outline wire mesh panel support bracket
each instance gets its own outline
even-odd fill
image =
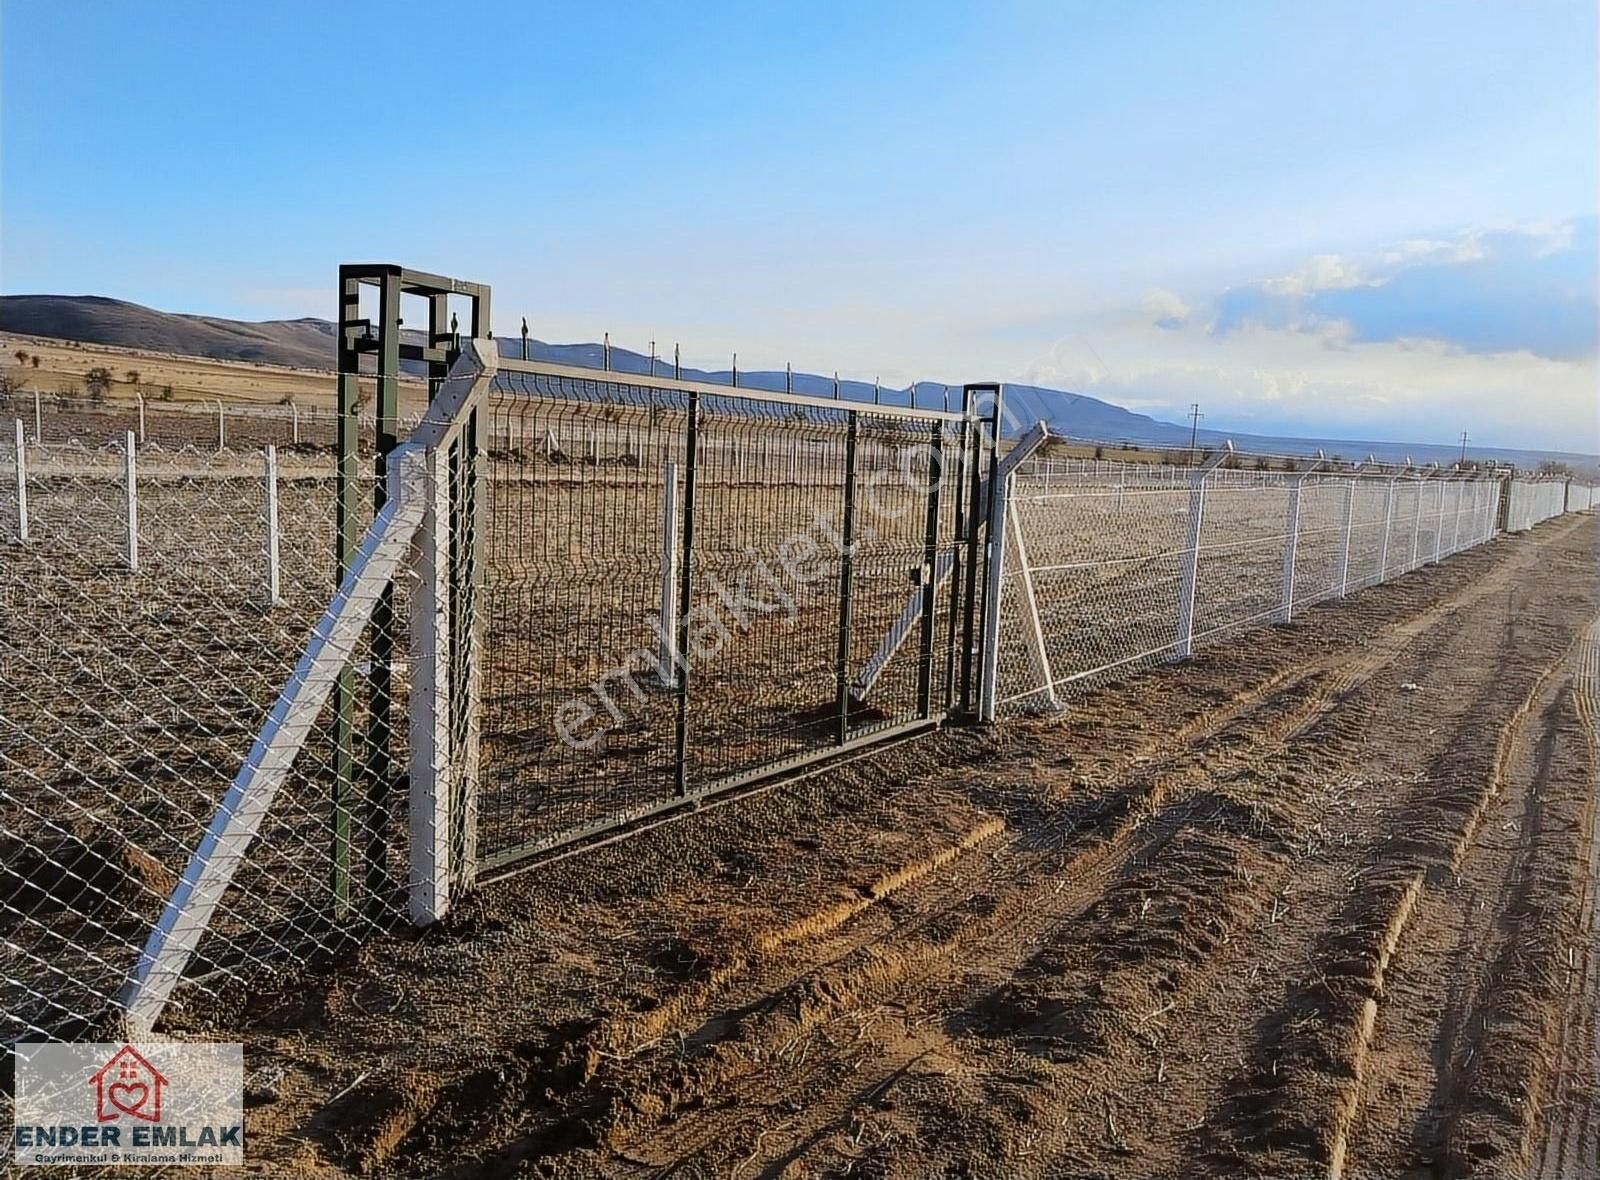
[[[1182,551],[1174,652],[1173,660],[1189,659],[1192,653],[1200,553],[1203,530],[1205,495],[1208,476],[1233,453],[1230,442],[1224,450],[1215,455],[1191,475],[1184,546]]]
[[[989,493],[989,516],[987,524],[988,558],[984,596],[983,625],[980,644],[979,705],[978,714],[981,721],[992,722],[995,718],[998,677],[998,658],[1000,619],[1000,597],[1003,585],[1006,543],[1006,519],[1009,481],[1016,469],[1050,438],[1048,428],[1040,421],[1024,435],[1008,453],[993,465]]]

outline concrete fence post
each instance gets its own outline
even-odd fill
[[[292,445],[298,447],[300,442],[299,415],[298,407],[292,400],[290,403],[291,419],[291,439]]]
[[[225,447],[225,415],[223,402],[219,399],[217,403],[217,450],[221,452]]]
[[[15,470],[17,497],[18,525],[18,539],[20,543],[27,544],[29,540],[29,524],[27,499],[26,444],[23,420],[18,417],[15,421]]]
[[[678,463],[667,462],[664,469],[661,516],[662,529],[661,575],[659,601],[658,647],[659,679],[664,687],[676,687],[678,679],[678,657],[677,652],[679,565],[677,484],[678,480]]]
[[[281,606],[279,551],[278,468],[275,446],[269,443],[264,449],[265,504],[266,508],[265,555],[265,595],[267,607]]]
[[[136,439],[134,431],[128,430],[125,437],[126,544],[126,563],[130,572],[138,572],[140,567],[139,548],[136,455]]]
[[[138,421],[138,442],[142,446],[147,442],[146,426],[146,402],[142,392],[136,392]]]
[[[35,444],[42,444],[42,426],[41,393],[36,388],[33,392],[34,438]]]

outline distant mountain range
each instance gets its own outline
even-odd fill
[[[331,322],[313,317],[256,322],[165,312],[103,296],[0,295],[0,331],[150,351],[330,371],[334,364],[335,328]],[[1009,418],[1014,422],[1046,421],[1053,430],[1080,439],[1161,447],[1187,447],[1190,441],[1189,427],[1154,419],[1088,395],[1027,385],[1007,384],[1003,392]],[[1319,449],[1349,457],[1372,454],[1382,459],[1451,462],[1459,455],[1452,446],[1252,435],[1202,429],[1197,437],[1202,446],[1215,446],[1229,438],[1242,450],[1276,454],[1310,454]],[[597,369],[603,365],[605,351],[599,343],[557,344],[529,340],[531,358]],[[1472,455],[1529,467],[1552,456],[1593,468],[1594,457],[1577,454],[1473,447]],[[880,391],[883,401],[932,407],[943,405],[946,387],[924,381],[908,389]],[[782,371],[760,370],[738,373],[740,386],[782,391],[790,378]],[[612,370],[644,374],[652,366],[649,356],[616,347],[609,349]],[[796,372],[791,379],[794,392],[832,397],[833,378]],[[841,380],[838,393],[848,401],[871,402],[876,394],[872,384]],[[683,370],[685,378],[731,384],[730,370]],[[499,340],[501,355],[520,355],[520,338]],[[658,358],[655,371],[666,376],[671,368]],[[951,398],[959,398],[959,387],[951,387]]]

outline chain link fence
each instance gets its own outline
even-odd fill
[[[1000,539],[1002,574],[994,708],[1003,713],[1059,708],[1072,693],[1138,666],[1188,656],[1194,648],[1257,626],[1291,621],[1307,606],[1372,586],[1486,541],[1496,532],[1504,480],[1473,472],[1385,470],[1369,464],[1285,472],[1294,462],[1228,454],[1201,466],[1181,467],[1099,460],[1023,462],[1006,486],[1006,527]],[[1535,520],[1562,511],[1564,483],[1511,483],[1514,528],[1520,504]]]
[[[0,436],[0,874],[0,1039],[87,1035],[113,1021],[198,853],[225,862],[224,886],[209,903],[165,1020],[198,1025],[281,973],[417,916],[417,848],[434,837],[441,886],[470,882],[471,867],[876,733],[943,715],[978,651],[968,630],[980,583],[978,453],[959,415],[898,414],[868,405],[795,405],[728,390],[665,393],[609,376],[557,377],[512,365],[463,422],[425,421],[441,441],[427,453],[430,516],[465,521],[465,530],[399,557],[347,612],[366,621],[339,658],[354,725],[341,727],[328,697],[313,701],[295,758],[235,849],[214,838],[240,777],[251,771],[337,607],[335,415],[296,407],[97,403],[13,394]],[[987,560],[999,569],[995,692],[1002,712],[1054,705],[1106,674],[1169,658],[1484,542],[1502,518],[1512,531],[1595,501],[1585,484],[1370,470],[1284,471],[1282,462],[1210,466],[1039,460],[1017,467]],[[667,671],[636,695],[620,675],[609,682],[626,715],[593,744],[556,742],[547,718],[641,651]],[[718,614],[741,619],[737,641],[683,685],[672,654],[696,634],[661,622]],[[752,608],[739,579],[801,537],[811,538],[810,579]],[[422,815],[402,780],[420,759],[450,777],[438,815]],[[371,418],[362,419],[358,533],[377,512]],[[432,698],[449,699],[434,732],[389,723]],[[391,663],[371,659],[374,629],[413,638]],[[471,782],[450,760],[470,748]],[[368,726],[376,698],[390,719]]]
[[[260,446],[265,429],[231,431],[220,448],[203,436],[205,418],[147,413],[142,446],[136,408],[63,414],[41,406],[42,443],[36,440],[30,417],[9,419],[0,446],[0,909],[0,937],[8,963],[0,979],[0,1040],[92,1034],[112,1018],[152,929],[298,660],[334,589],[335,460],[313,446]],[[362,893],[338,866],[357,842],[387,849],[405,814],[385,814],[377,831],[358,809],[342,832],[334,824],[339,755],[326,709],[197,947],[190,985],[174,1004],[172,1020],[204,1019],[204,1009],[282,969],[349,942],[403,912],[402,869],[384,853],[380,888]],[[277,417],[256,422],[293,429]]]
[[[1524,531],[1543,521],[1568,511],[1583,511],[1593,507],[1600,498],[1593,487],[1579,482],[1561,479],[1511,479],[1507,485],[1507,504],[1504,528],[1509,532]]]

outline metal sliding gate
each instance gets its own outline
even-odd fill
[[[979,403],[998,411],[997,390],[969,386],[958,410],[890,406],[501,357],[482,409],[479,618],[482,659],[476,803],[477,865],[483,870],[866,744],[925,727],[972,707],[982,554],[978,536],[994,432]]]

